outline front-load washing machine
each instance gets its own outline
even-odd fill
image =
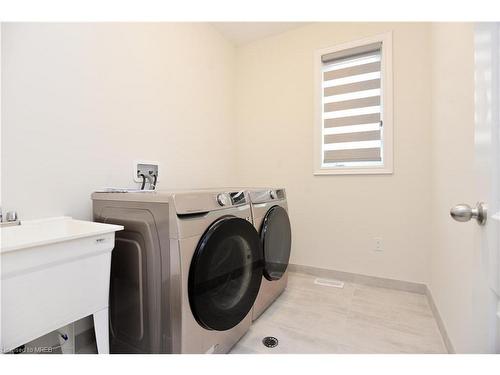
[[[101,222],[122,224],[125,228],[117,237],[112,259],[110,294],[110,336],[112,353],[226,353],[247,332],[252,320],[252,309],[260,287],[263,269],[262,248],[258,232],[252,224],[248,193],[244,191],[205,191],[122,193],[96,193],[92,194],[94,219]]]
[[[259,233],[263,251],[264,264],[262,282],[257,298],[254,305],[252,315],[254,320],[258,318],[280,295],[285,289],[287,284],[288,276],[287,268],[289,261],[291,249],[291,228],[288,214],[288,210],[285,189],[262,188],[264,189],[248,189],[249,193],[253,223]]]

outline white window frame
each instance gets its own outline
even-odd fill
[[[393,80],[392,57],[392,31],[387,33],[376,35],[358,40],[315,51],[314,56],[315,81],[314,126],[314,162],[313,175],[319,175],[371,174],[393,174]],[[322,99],[323,91],[322,84],[323,80],[322,73],[323,64],[320,56],[330,53],[370,44],[378,42],[382,42],[381,53],[381,95],[382,99],[381,108],[381,118],[383,126],[382,147],[383,156],[382,157],[383,165],[373,166],[374,167],[362,166],[358,167],[350,166],[345,166],[325,167],[322,165],[323,153],[323,106]]]

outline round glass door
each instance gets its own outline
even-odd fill
[[[259,290],[263,271],[263,263],[262,248],[258,234],[253,225],[244,219],[233,217],[224,217],[212,224],[202,237],[198,245],[190,265],[188,288],[189,302],[194,316],[200,325],[207,329],[222,331],[232,328],[244,319],[253,306]]]
[[[261,233],[261,239],[263,248],[264,260],[264,270],[263,274],[266,279],[271,281],[280,279],[285,272],[289,262],[291,247],[291,228],[289,218],[285,209],[280,206],[273,206],[266,214],[262,224]]]

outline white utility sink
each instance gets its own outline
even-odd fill
[[[77,220],[67,217],[40,220],[24,221],[20,225],[1,228],[0,240],[1,244],[1,314],[0,348],[4,353],[36,338],[89,315],[93,315],[99,353],[109,352],[108,333],[108,307],[111,255],[116,231],[123,230],[122,226]]]

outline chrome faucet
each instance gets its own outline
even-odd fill
[[[0,209],[0,226],[8,226],[19,225],[20,223],[17,212],[15,211],[8,211],[5,216],[5,221],[4,219],[1,208]]]
[[[150,173],[144,175],[147,180],[148,180],[150,187],[151,190],[155,190],[156,185],[157,181],[157,175],[156,175],[151,171],[148,172]]]

